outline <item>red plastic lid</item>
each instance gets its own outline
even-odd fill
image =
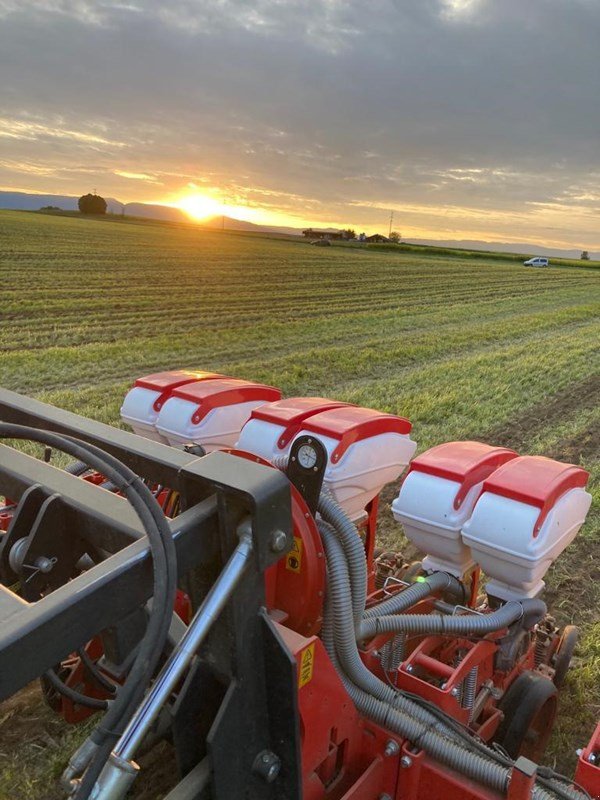
[[[523,456],[512,460],[495,471],[484,483],[483,492],[488,492],[541,508],[534,530],[534,537],[538,534],[549,512],[560,497],[574,488],[585,488],[590,474],[581,467],[538,456]]]
[[[503,464],[517,457],[515,452],[507,448],[497,447],[474,441],[464,441],[441,444],[426,451],[411,462],[409,472],[417,471],[426,473],[459,483],[460,487],[454,500],[454,508],[458,509],[473,486],[483,481]]]
[[[192,417],[192,423],[197,424],[214,408],[257,400],[265,403],[272,402],[281,398],[281,393],[279,389],[261,384],[237,379],[223,378],[190,383],[173,390],[172,396],[187,400],[196,404],[197,408]]]
[[[160,393],[153,405],[154,411],[159,411],[173,391],[175,389],[183,385],[198,381],[210,380],[225,377],[219,374],[205,371],[186,370],[182,369],[180,370],[164,371],[139,378],[135,381],[134,386],[149,389]]]
[[[350,445],[361,440],[385,433],[409,434],[411,430],[411,424],[407,419],[369,409],[353,406],[345,406],[320,413],[308,418],[302,427],[304,430],[320,434],[341,441],[333,453],[331,459],[333,463],[339,461]]]
[[[322,412],[341,407],[346,407],[350,404],[318,397],[301,397],[297,398],[288,398],[253,409],[251,418],[267,421],[285,428],[278,440],[278,449],[283,449],[302,427],[302,423],[308,418]]]

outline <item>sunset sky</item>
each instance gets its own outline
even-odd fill
[[[0,189],[77,195],[92,190],[120,200],[179,204],[196,216],[224,212],[253,222],[299,226],[351,226],[359,230],[386,232],[391,208],[403,237],[535,242],[558,247],[600,248],[600,2],[594,0],[253,0],[0,0]]]

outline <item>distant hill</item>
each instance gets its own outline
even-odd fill
[[[213,229],[221,229],[237,231],[260,232],[268,232],[292,235],[301,235],[301,229],[283,226],[271,226],[259,225],[245,220],[241,220],[225,216],[215,216],[199,221],[199,224],[205,227]]]
[[[78,197],[61,195],[0,191],[0,209],[36,211],[45,206],[55,206],[64,211],[78,211]],[[164,205],[135,202],[125,204],[113,198],[105,198],[107,202],[107,213],[117,214],[176,222],[193,222],[185,212],[178,208]],[[216,216],[202,220],[197,220],[197,224],[213,229],[223,229],[232,231],[267,232],[295,235],[299,234],[301,230],[288,227],[258,225],[250,222],[229,217]]]
[[[539,256],[569,258],[579,258],[581,254],[581,249],[558,249],[530,243],[523,243],[489,242],[477,240],[435,240],[410,238],[406,243],[440,247],[455,248],[470,250],[478,250],[524,254],[534,256]]]
[[[134,203],[128,203],[123,206],[125,216],[130,216],[150,218],[169,221],[180,222],[190,222],[189,216],[179,208],[154,204]]]
[[[579,258],[583,248],[561,249],[520,242],[490,242],[478,240],[438,240],[411,238],[406,243],[430,246],[499,252],[504,252],[552,257]],[[25,210],[36,211],[45,206],[55,206],[65,211],[76,211],[78,197],[71,196],[4,191],[0,191],[0,209]],[[106,198],[108,213],[132,216],[176,222],[193,222],[181,209],[169,206],[136,202],[124,204],[113,198]],[[301,235],[302,229],[293,227],[260,225],[244,220],[229,217],[215,216],[196,222],[201,226],[210,229],[262,233],[276,233],[284,235]],[[322,229],[333,231],[338,229]]]
[[[78,210],[78,197],[50,194],[40,194],[17,192],[0,191],[0,208],[4,209],[21,210],[38,210],[42,207],[50,205],[55,206],[65,211],[74,211]],[[123,204],[113,198],[105,198],[107,203],[107,209],[108,213],[122,213]]]

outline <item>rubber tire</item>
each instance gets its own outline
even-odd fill
[[[514,760],[522,753],[533,761],[540,757],[550,737],[556,713],[558,691],[552,680],[532,671],[525,671],[510,686],[498,704],[505,716],[494,738]],[[536,749],[535,756],[521,752],[528,747],[527,736],[536,717],[547,704],[551,704],[546,711],[550,714],[549,724],[545,726],[541,741]]]
[[[572,625],[567,625],[564,629],[562,634],[553,659],[553,665],[555,672],[553,679],[553,683],[557,688],[561,688],[564,684],[579,637],[579,628]]]

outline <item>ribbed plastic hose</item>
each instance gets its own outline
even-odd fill
[[[346,558],[349,572],[351,590],[350,594],[355,627],[359,625],[362,619],[365,608],[367,593],[367,573],[366,556],[363,542],[356,527],[327,490],[321,493],[318,505],[318,511],[324,521],[330,524],[336,531],[342,544]]]
[[[364,664],[358,652],[351,611],[348,601],[350,587],[348,569],[343,549],[332,527],[320,521],[319,526],[326,553],[328,574],[324,629],[324,643],[328,652],[333,648],[339,661],[340,671],[355,685],[364,690],[367,694],[393,706],[431,727],[445,731],[448,736],[455,738],[454,732],[442,723],[435,715],[398,692],[371,672]]]
[[[462,636],[483,635],[504,629],[522,618],[526,618],[528,627],[542,619],[548,611],[545,603],[538,599],[524,599],[519,601],[510,601],[495,611],[481,615],[467,614],[456,616],[448,616],[444,614],[380,616],[370,619],[364,619],[359,626],[357,633],[359,639],[369,639],[380,634],[402,632],[410,634],[433,634]]]
[[[319,526],[327,557],[328,578],[323,637],[324,645],[333,656],[333,662],[351,698],[360,712],[373,721],[392,731],[425,751],[435,760],[499,792],[506,793],[511,772],[509,768],[475,751],[456,739],[457,734],[447,727],[436,717],[383,683],[364,666],[357,651],[350,609],[347,601],[350,589],[349,575],[344,552],[331,527],[322,523]],[[534,800],[556,800],[557,795],[536,783],[533,793]],[[566,793],[575,800],[585,800],[581,793],[571,790]]]
[[[451,591],[458,599],[462,600],[464,596],[464,590],[462,584],[455,577],[443,572],[437,572],[425,577],[416,583],[375,606],[371,607],[364,612],[365,619],[399,613],[413,606],[417,603],[433,595],[447,591]]]

